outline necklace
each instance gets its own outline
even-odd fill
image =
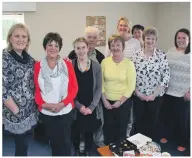
[[[122,60],[123,62],[123,58],[119,60],[116,59],[115,61],[114,57],[112,57],[113,60],[116,64],[117,66]]]
[[[91,61],[88,59],[87,61],[87,65],[84,71],[83,70],[80,65],[80,63],[78,59],[77,60],[78,69],[82,72],[85,72],[89,70],[90,68]]]

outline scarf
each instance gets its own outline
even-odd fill
[[[57,61],[56,65],[54,69],[56,68],[56,71],[52,70],[48,65],[48,63],[46,57],[41,61],[40,66],[41,64],[41,76],[44,80],[44,87],[45,91],[43,92],[45,95],[51,91],[53,90],[53,86],[54,86],[52,83],[51,78],[55,78],[60,76],[61,78],[61,86],[60,90],[61,98],[65,98],[67,96],[68,92],[67,93],[68,87],[68,83],[69,81],[68,76],[68,72],[67,67],[64,61],[59,57]]]
[[[9,51],[10,55],[18,62],[23,64],[27,64],[28,63],[30,58],[28,53],[24,50],[23,49],[22,54],[23,58],[19,55],[12,49],[13,50]]]

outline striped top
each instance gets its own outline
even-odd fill
[[[177,97],[183,97],[185,93],[189,90],[190,86],[190,52],[189,54],[185,54],[181,51],[176,50],[176,48],[174,47],[168,50],[167,57],[170,69],[170,79],[168,87],[166,94]]]
[[[124,53],[124,57],[127,58],[129,58],[132,62],[132,59],[133,53],[141,49],[141,47],[140,43],[137,39],[133,38],[131,38],[127,41],[125,41],[125,48],[123,52]],[[112,54],[109,49],[108,46],[105,54],[106,57],[112,56]]]

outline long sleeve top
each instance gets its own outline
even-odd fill
[[[102,93],[105,93],[107,99],[114,101],[118,100],[123,96],[127,97],[128,98],[130,97],[135,89],[136,79],[136,75],[135,68],[133,62],[126,58],[124,58],[124,60],[119,63],[115,63],[112,58],[113,57],[109,57],[105,59],[104,59],[101,64],[102,70]]]
[[[69,61],[64,60],[65,63],[67,67],[68,71],[68,75],[69,79],[68,84],[68,91],[67,96],[61,101],[64,103],[64,107],[65,106],[71,103],[73,108],[74,108],[74,99],[76,96],[78,89],[78,87],[75,73],[71,62]],[[35,100],[38,106],[39,111],[42,111],[42,104],[46,103],[46,102],[42,97],[41,90],[40,88],[38,79],[41,67],[40,66],[40,62],[36,62],[38,63],[35,63],[34,74],[35,92]]]
[[[133,61],[135,65],[137,77],[136,80],[136,87],[139,91],[140,92],[148,96],[154,94],[154,93],[158,86],[161,86],[168,87],[168,85],[170,77],[170,70],[168,64],[167,57],[166,59],[166,54],[162,51],[158,49],[154,49],[153,55],[151,56],[147,59],[144,54],[143,49],[142,50],[135,52],[133,56]],[[164,88],[158,95],[158,96],[162,96],[165,92]]]
[[[167,53],[167,57],[170,69],[170,79],[169,84],[167,89],[166,94],[177,97],[183,97],[186,92],[189,91],[190,85],[190,53],[188,54],[184,54],[184,52],[179,51],[178,52],[174,46],[173,48],[169,49]]]
[[[23,58],[22,58],[15,52],[13,50],[9,51],[5,49],[3,51],[3,61],[2,59],[3,65],[2,72],[3,82],[2,86],[3,90],[2,98],[3,102],[3,110],[2,109],[3,115],[3,122],[5,129],[12,133],[17,134],[22,134],[31,129],[37,122],[37,115],[38,111],[34,100],[34,86],[33,77],[34,69],[33,69],[35,61],[34,60],[27,52],[23,53]],[[19,109],[19,111],[17,114],[13,114],[13,113],[4,103],[11,98],[12,98],[14,102],[15,102]],[[25,59],[26,63],[22,62]]]

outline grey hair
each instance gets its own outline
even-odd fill
[[[87,33],[91,32],[92,33],[96,33],[98,37],[99,33],[99,32],[97,28],[92,26],[87,26],[84,32],[85,35],[87,35]]]

